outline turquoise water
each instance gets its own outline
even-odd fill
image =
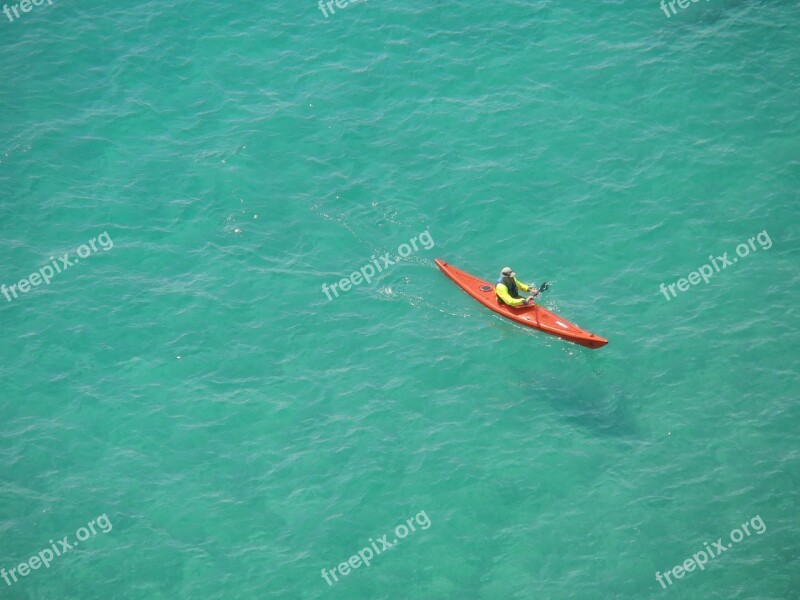
[[[667,18],[655,1],[361,2],[326,17],[313,2],[234,2],[110,3],[52,0],[9,22],[1,12],[0,284],[19,286],[0,299],[2,398],[0,568],[18,570],[18,581],[0,582],[0,597],[15,599],[458,599],[799,598],[800,580],[798,345],[800,137],[800,12],[796,1],[708,0]],[[611,342],[595,352],[504,321],[472,300],[435,269],[435,256],[488,279],[510,264],[524,281],[551,281],[541,304]],[[765,527],[663,589],[655,578],[757,517]],[[432,243],[329,301],[322,289],[427,232]],[[667,301],[660,289],[761,234],[744,257]],[[387,534],[389,544],[409,518],[416,531],[329,585],[323,575]],[[23,576],[18,566],[65,537],[81,544]],[[23,292],[18,282],[77,258],[78,263]]]

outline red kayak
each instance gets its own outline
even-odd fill
[[[452,266],[440,259],[434,259],[437,265],[445,275],[476,300],[497,313],[520,324],[537,329],[583,346],[594,349],[599,348],[607,344],[608,340],[584,330],[538,305],[517,307],[510,307],[498,299],[494,291],[494,285],[471,275]]]

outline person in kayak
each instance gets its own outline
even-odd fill
[[[539,295],[539,291],[534,287],[523,283],[516,279],[516,275],[509,266],[502,269],[500,278],[498,278],[495,288],[495,292],[498,300],[509,306],[516,307],[531,305],[534,303],[534,297]],[[533,296],[526,298],[521,297],[519,291],[526,292],[530,292]]]

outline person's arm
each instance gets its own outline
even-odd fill
[[[501,299],[504,303],[510,306],[523,306],[526,301],[522,298],[516,299],[511,297],[506,286],[502,283],[498,283],[495,289],[496,293]]]
[[[530,292],[534,297],[538,296],[539,292],[536,288],[531,285],[526,284],[520,281],[515,278],[515,281],[519,290],[523,292]]]

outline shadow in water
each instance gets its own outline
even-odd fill
[[[531,382],[529,373],[525,373],[519,381],[529,381],[526,390],[536,402],[546,403],[550,405],[555,416],[574,427],[596,436],[630,439],[637,438],[639,433],[632,411],[633,398],[627,391],[609,385],[595,376],[582,377],[578,373],[573,381],[546,374],[540,376]]]

